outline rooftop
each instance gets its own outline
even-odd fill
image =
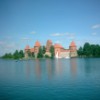
[[[39,41],[37,41],[35,42],[35,46],[36,46],[40,47],[41,45]]]
[[[53,45],[55,46],[53,47],[58,48],[63,48],[62,45],[61,45],[57,43]]]
[[[28,44],[25,48],[25,50],[29,50],[30,48]]]
[[[76,46],[75,42],[73,40],[70,45],[71,46]]]

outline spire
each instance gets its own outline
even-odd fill
[[[36,46],[40,47],[41,45],[39,41],[37,41],[35,42],[35,46]]]
[[[25,50],[29,50],[30,49],[29,45],[26,45]]]
[[[76,46],[75,42],[73,40],[70,45],[71,46]]]

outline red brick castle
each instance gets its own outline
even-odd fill
[[[64,49],[66,48],[62,47],[63,46],[57,43],[53,45],[52,41],[51,40],[47,40],[46,47],[46,51],[44,55],[52,56],[51,55],[50,50],[51,46],[54,46],[55,58],[64,58],[77,57],[77,47],[74,41],[71,42],[69,48],[70,49]],[[25,58],[29,57],[28,56],[28,52],[34,53],[36,59],[38,52],[39,54],[39,48],[41,47],[41,43],[38,41],[36,41],[34,47],[32,48],[30,48],[28,44],[25,48]]]

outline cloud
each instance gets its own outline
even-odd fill
[[[34,31],[32,31],[31,34],[36,34],[36,32]]]
[[[51,36],[64,36],[66,34],[64,33],[55,33],[51,34]]]
[[[4,41],[0,41],[0,45],[3,45],[5,42]]]
[[[67,36],[69,38],[74,38],[75,37],[74,33],[71,33],[68,32],[64,33],[54,33],[50,35],[53,36]]]
[[[13,37],[9,36],[4,37],[7,39],[11,39]]]
[[[22,40],[32,40],[32,38],[23,37],[23,38],[20,39]]]
[[[73,34],[69,34],[66,36],[70,39],[75,39],[75,35]]]
[[[53,43],[60,43],[62,42],[58,40]]]
[[[95,32],[91,34],[94,36],[96,36],[98,34]]]
[[[16,44],[15,43],[11,43],[7,45],[6,44],[6,48],[11,49],[16,47]]]
[[[93,25],[92,28],[92,29],[96,29],[100,28],[100,24],[95,24],[97,25]]]
[[[75,37],[75,33],[65,32],[67,33],[55,33],[51,34],[51,36],[58,37],[63,36],[71,40],[75,39],[76,35]]]
[[[6,42],[0,41],[0,55],[4,55],[6,53],[12,53],[16,50],[19,50],[20,45],[16,43],[12,42]]]

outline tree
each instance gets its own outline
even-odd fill
[[[32,56],[34,59],[35,56],[34,52],[32,52]]]
[[[46,51],[46,47],[44,46],[42,47],[43,51],[43,53],[44,55]]]
[[[18,50],[16,50],[13,55],[14,59],[19,59],[19,54]]]
[[[45,58],[50,58],[50,56],[49,55],[45,55]]]
[[[32,53],[29,51],[27,51],[28,55],[28,57],[32,57]]]
[[[90,45],[89,43],[85,43],[82,50],[82,47],[79,48],[78,53],[79,56],[84,55],[86,57],[100,57],[100,45],[93,45],[95,44]]]
[[[84,56],[85,54],[87,57],[91,56],[91,47],[89,43],[85,43],[83,49]]]
[[[43,56],[43,50],[41,46],[39,49],[38,57],[37,55],[38,58],[42,58]]]
[[[81,46],[77,52],[79,56],[82,56],[83,54],[83,48]]]
[[[51,58],[54,58],[55,53],[54,52],[54,47],[53,44],[50,48]]]
[[[23,50],[20,50],[19,53],[19,58],[23,58],[24,57],[24,53]]]
[[[8,58],[6,59],[10,58],[9,59],[13,58],[13,55],[10,53],[7,53],[1,57],[4,58]]]

